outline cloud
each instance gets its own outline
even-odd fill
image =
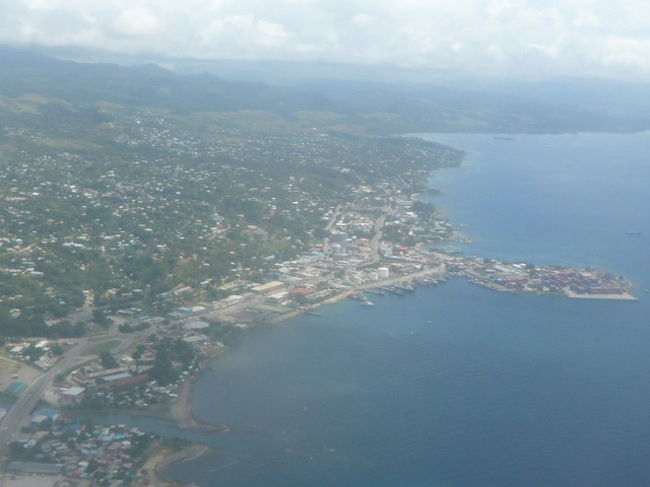
[[[212,59],[255,59],[322,60],[338,62],[367,63],[462,70],[522,76],[589,75],[650,78],[650,9],[645,0],[518,0],[314,0],[168,0],[164,2],[149,0],[13,0],[4,5],[0,22],[0,43],[80,46],[122,53]]]
[[[160,36],[163,32],[163,23],[153,11],[142,8],[128,8],[119,12],[112,24],[114,28],[113,33],[126,37],[131,37],[152,38]]]

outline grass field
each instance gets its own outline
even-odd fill
[[[122,342],[119,340],[111,340],[106,342],[98,343],[85,349],[83,353],[84,356],[98,355],[100,353],[109,351],[117,346]]]

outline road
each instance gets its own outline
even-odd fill
[[[43,396],[48,387],[52,384],[56,376],[71,368],[80,366],[83,362],[88,361],[91,357],[83,354],[85,350],[103,343],[118,339],[121,343],[111,351],[115,353],[122,353],[134,344],[137,340],[154,331],[153,329],[145,330],[129,334],[119,334],[116,323],[105,337],[92,341],[87,337],[81,338],[78,343],[64,354],[61,360],[54,365],[51,369],[40,376],[27,387],[8,411],[0,423],[0,459],[8,457],[10,443],[18,438],[19,430]],[[371,257],[364,264],[379,262],[381,258],[379,248],[386,219],[395,213],[395,209],[387,205],[382,213],[375,221],[374,234],[370,242],[372,253]],[[263,302],[267,296],[255,296],[253,299],[230,306],[228,312],[249,307],[258,302]],[[432,270],[427,270],[408,276],[403,276],[386,282],[396,282],[415,277],[427,275]],[[301,285],[311,285],[321,281],[332,279],[333,274],[306,280]],[[330,230],[337,220],[341,209],[337,207],[332,214],[326,229]],[[349,292],[382,285],[385,282],[379,281],[349,290]],[[325,237],[324,242],[324,251],[329,252],[329,238]],[[207,317],[213,314],[221,315],[223,311],[205,313]]]
[[[124,335],[110,334],[103,339],[91,341],[86,337],[80,339],[78,343],[66,352],[61,359],[52,368],[41,375],[29,385],[20,395],[15,403],[10,407],[0,423],[0,459],[8,458],[9,452],[9,444],[18,439],[20,427],[24,424],[31,413],[43,396],[48,387],[52,385],[56,376],[73,367],[79,366],[93,357],[83,354],[87,348],[118,339],[121,343],[113,349],[113,353],[121,353],[130,347],[135,340],[143,336],[145,332]]]
[[[395,212],[395,210],[389,206],[385,206],[383,212],[377,219],[375,223],[374,234],[370,242],[370,246],[372,250],[372,257],[371,255],[370,263],[374,264],[380,261],[379,247],[383,233],[383,229],[388,216],[392,216]]]
[[[340,213],[340,206],[337,206],[333,212],[328,223],[325,228],[325,230],[327,233],[323,241],[323,253],[330,255],[331,250],[330,245],[330,232],[333,226],[336,222]]]

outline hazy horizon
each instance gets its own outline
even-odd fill
[[[44,48],[101,50],[107,55],[162,60],[232,60],[337,63],[385,68],[412,68],[422,72],[471,73],[476,76],[533,79],[576,77],[624,79],[645,82],[650,81],[650,17],[641,15],[645,5],[635,0],[620,1],[614,6],[602,0],[560,0],[552,4],[536,0],[461,0],[454,2],[407,0],[396,4],[386,1],[323,2],[316,0],[284,0],[271,4],[250,0],[235,3],[200,0],[166,2],[162,5],[147,0],[121,1],[51,1],[23,0],[6,5],[1,24],[0,44]]]

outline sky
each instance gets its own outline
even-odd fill
[[[623,78],[650,81],[650,2],[645,0],[232,0],[3,0],[0,18],[0,44],[35,45],[54,47],[81,47],[131,55],[161,56],[174,58],[321,61],[439,69],[520,77],[584,76]]]

